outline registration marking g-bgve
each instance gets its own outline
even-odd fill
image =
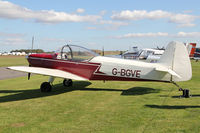
[[[141,70],[137,70],[127,69],[121,69],[113,68],[112,70],[112,74],[118,76],[120,76],[125,77],[123,76],[128,77],[140,78]]]

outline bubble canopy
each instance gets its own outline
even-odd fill
[[[99,56],[98,54],[86,48],[76,45],[64,45],[58,53],[57,59],[67,60],[78,61],[88,61],[92,59],[93,57],[98,56]]]

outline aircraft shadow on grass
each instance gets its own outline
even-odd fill
[[[193,96],[193,94],[189,95],[193,98],[196,97],[200,97],[200,95],[196,94],[198,95],[194,94]],[[181,96],[172,96],[172,98],[181,98]]]
[[[160,97],[167,97],[176,98],[180,99],[181,98],[185,98],[181,95],[175,96],[164,95],[160,95]],[[200,97],[200,95],[196,94],[193,95],[192,93],[190,96],[191,98]]]
[[[190,106],[184,105],[144,105],[147,107],[151,108],[164,109],[181,109],[194,108],[200,108],[200,106],[192,106],[188,105]]]
[[[157,89],[141,87],[134,87],[126,90],[120,89],[112,89],[94,88],[85,88],[91,84],[91,83],[87,81],[75,81],[73,85],[73,87],[67,87],[69,88],[63,87],[63,85],[62,84],[58,84],[54,85],[53,86],[52,92],[46,93],[41,93],[40,89],[22,90],[0,90],[0,93],[15,93],[13,94],[4,96],[0,96],[0,103],[7,102],[24,100],[29,99],[39,98],[44,97],[56,95],[73,91],[78,91],[76,90],[83,91],[117,91],[122,92],[121,95],[126,95],[124,96],[131,95],[142,95],[152,93],[157,93],[161,90]]]

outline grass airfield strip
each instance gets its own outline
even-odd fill
[[[193,80],[186,82],[180,84],[186,88],[190,88],[194,97],[187,99],[185,98],[181,99],[177,98],[180,94],[175,86],[165,83],[139,82],[108,82],[104,83],[100,81],[90,82],[74,82],[74,87],[66,88],[62,87],[62,79],[57,79],[54,83],[54,90],[50,93],[40,93],[39,86],[41,82],[47,80],[49,77],[39,76],[32,76],[29,82],[26,77],[24,77],[0,81],[0,119],[1,117],[0,131],[5,132],[63,132],[98,132],[102,131],[107,132],[144,132],[142,131],[149,132],[199,132],[199,128],[200,106],[199,102],[200,98],[199,84],[200,64],[198,63],[193,63]]]
[[[177,97],[181,94],[174,85],[166,83],[146,82],[113,82],[109,81],[104,83],[102,81],[82,82],[75,81],[73,87],[65,88],[62,85],[62,79],[55,79],[54,86],[52,92],[48,93],[41,93],[39,87],[42,82],[48,80],[48,77],[35,75],[28,82],[27,77],[22,77],[4,80],[0,80],[0,132],[27,132],[31,133],[40,132],[110,132],[120,132],[146,132],[150,133],[159,132],[200,132],[200,126],[199,128],[200,118],[200,62],[192,62],[193,66],[193,79],[187,82],[181,82],[180,85],[191,90],[192,98],[184,98],[180,99]]]
[[[0,56],[0,67],[16,66],[23,65],[28,65],[28,63],[25,57],[26,56],[13,56],[9,55],[11,56]]]

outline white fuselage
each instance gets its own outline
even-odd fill
[[[134,60],[128,60],[116,58],[109,57],[97,56],[92,59],[91,62],[100,63],[101,63],[100,71],[106,74],[104,74],[104,75],[121,77],[126,78],[149,80],[164,81],[170,81],[171,76],[167,73],[162,72],[158,71],[155,70],[156,67],[162,67],[162,65],[160,64],[154,63],[150,63]]]

